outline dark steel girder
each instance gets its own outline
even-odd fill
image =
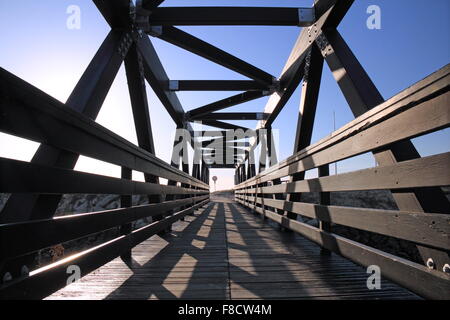
[[[264,96],[264,91],[248,91],[217,101],[209,104],[189,111],[186,114],[187,118],[191,121],[215,111],[221,110],[232,106],[247,102],[256,99],[260,98]]]
[[[250,146],[249,142],[243,142],[232,140],[226,140],[226,145],[231,148],[240,147],[248,147]],[[223,140],[222,136],[221,138],[213,140],[202,141],[202,147],[207,147],[211,144],[214,143],[218,143],[218,141],[222,141]]]
[[[152,36],[157,37],[163,40],[200,56],[206,59],[216,63],[261,83],[265,85],[272,85],[275,79],[272,75],[226,52],[202,40],[197,38],[186,32],[171,26],[156,26],[147,31]]]
[[[311,8],[256,7],[158,7],[149,17],[151,25],[257,25],[290,26],[301,26],[306,27],[314,24],[314,16]]]
[[[141,7],[146,10],[150,11],[149,14],[151,14],[151,10],[152,11],[157,7],[165,1],[163,0],[137,0],[137,2],[141,1]]]
[[[300,105],[298,115],[296,131],[293,154],[297,153],[311,144],[312,135],[318,100],[321,82],[324,60],[318,47],[316,46],[312,46],[309,58],[309,65],[302,84]],[[301,201],[301,196],[300,192],[286,195],[286,201]],[[305,171],[292,175],[289,181],[292,182],[302,180],[305,178]],[[286,211],[286,216],[291,219],[295,219],[297,218],[296,214]]]
[[[263,120],[268,118],[269,114],[265,113],[251,112],[230,112],[228,113],[211,113],[196,117],[196,120]]]
[[[316,40],[326,61],[329,66],[355,117],[355,118],[384,102],[384,99],[364,69],[337,30],[324,30],[321,39]],[[449,213],[450,203],[440,187],[427,187],[397,190],[391,190],[392,195],[399,209],[407,211],[422,212]],[[393,144],[387,147],[372,152],[379,165],[391,165],[400,162],[420,158],[420,155],[411,140],[404,140]],[[431,257],[439,270],[448,262],[448,253],[420,245],[416,245],[424,263]]]
[[[301,98],[298,116],[294,146],[294,154],[305,148],[311,144],[311,140],[319,94],[324,60],[317,46],[313,46],[311,50],[308,71],[304,78],[301,90]]]
[[[256,81],[250,80],[170,80],[167,84],[167,89],[173,91],[259,91],[270,90],[270,87],[262,84]]]
[[[143,148],[153,154],[155,154],[155,150],[148,105],[147,97],[144,80],[143,73],[140,67],[141,63],[141,58],[140,54],[137,50],[136,45],[132,45],[125,59],[125,66],[130,98],[133,114],[137,137],[139,147]]]
[[[196,131],[193,133],[198,134],[198,138],[221,138],[225,136],[226,136],[227,131],[225,130],[221,131],[211,130],[207,130],[203,131]]]
[[[147,37],[138,38],[137,45],[143,59],[144,73],[146,79],[177,126],[183,127],[183,119],[184,111],[178,98],[175,93],[172,92],[165,89],[162,83],[167,82],[169,79],[155,50],[151,42]]]
[[[198,138],[207,138],[218,139],[222,139],[228,135],[226,134],[231,132],[226,130],[222,131],[218,131],[208,130],[206,131],[196,131],[194,132],[198,134]],[[241,137],[237,136],[234,136],[234,132],[231,131],[232,135],[231,135],[233,140],[231,141],[236,141],[246,139],[246,137],[245,136]]]
[[[243,130],[244,132],[250,129],[244,127],[220,121],[214,120],[206,120],[201,122],[205,125],[206,125],[223,129],[232,130]]]
[[[321,2],[321,9],[319,13],[323,12],[322,16],[318,16],[317,22],[310,28],[302,30],[284,68],[280,77],[280,88],[284,91],[279,95],[272,95],[264,111],[271,114],[267,120],[260,123],[261,127],[269,128],[272,124],[302,80],[304,72],[305,60],[316,37],[319,36],[319,31],[326,25],[329,27],[337,27],[344,16],[351,6],[354,0],[329,0],[331,1]]]
[[[151,124],[147,97],[142,66],[142,59],[135,44],[133,44],[130,49],[125,59],[125,66],[129,92],[138,144],[139,146],[153,155],[156,155]],[[145,182],[159,183],[159,178],[149,174],[144,174]],[[150,203],[161,202],[162,198],[158,195],[152,195],[148,197]]]

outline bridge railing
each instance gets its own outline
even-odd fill
[[[169,165],[143,149],[136,146],[87,117],[67,107],[63,104],[8,72],[0,68],[0,131],[47,145],[62,150],[114,164],[122,168],[122,178],[115,178],[29,162],[0,158],[0,193],[59,194],[113,194],[121,196],[121,208],[109,210],[19,222],[0,224],[0,250],[1,266],[6,269],[8,262],[45,248],[72,240],[81,238],[119,226],[121,235],[103,243],[36,270],[27,275],[7,281],[0,288],[0,296],[7,299],[20,298],[42,298],[65,286],[68,277],[67,268],[72,265],[79,267],[81,277],[122,254],[129,257],[131,248],[153,235],[166,229],[172,224],[209,201],[209,185]],[[132,170],[138,171],[157,179],[164,178],[169,180],[169,185],[131,180]],[[132,206],[131,195],[158,196],[163,202]],[[135,230],[131,229],[131,222],[153,216],[153,222]]]
[[[352,172],[329,176],[329,164],[365,153],[385,150],[397,143],[449,127],[450,120],[449,95],[450,65],[442,69],[378,106],[365,113],[325,138],[236,186],[235,191],[236,201],[248,208],[315,242],[325,249],[341,255],[363,266],[378,265],[383,276],[411,290],[424,297],[437,299],[450,298],[450,275],[442,270],[433,270],[433,265],[426,266],[365,245],[333,233],[333,224],[346,226],[408,241],[441,252],[448,257],[450,246],[450,213],[443,213],[371,209],[330,205],[330,192],[369,190],[390,190],[396,192],[412,190],[417,193],[426,193],[430,187],[450,186],[450,152]],[[320,194],[320,204],[315,204],[298,201],[289,201],[288,194],[316,192]],[[292,176],[318,167],[319,177],[312,179],[293,180]],[[296,220],[298,216],[317,219],[319,223],[318,227]],[[278,179],[291,178],[283,183]]]

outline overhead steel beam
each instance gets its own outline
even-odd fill
[[[232,148],[237,147],[248,147],[250,146],[249,142],[242,142],[234,140],[226,140],[226,144],[227,146]],[[221,138],[212,140],[202,141],[202,147],[207,147],[211,144],[214,143],[218,143],[218,141],[222,141],[223,140],[222,136]]]
[[[153,154],[155,154],[155,150],[152,131],[147,98],[142,67],[141,55],[137,50],[136,45],[132,45],[125,60],[125,66],[128,85],[136,132],[139,147],[143,148]]]
[[[168,90],[173,91],[259,91],[270,90],[270,87],[262,84],[256,81],[250,80],[170,80],[167,85]]]
[[[125,67],[129,92],[138,144],[139,146],[153,155],[156,155],[151,124],[149,110],[148,101],[146,92],[143,67],[142,66],[142,58],[135,44],[133,44],[130,49],[125,59]],[[153,175],[148,174],[144,174],[145,181],[152,183],[159,183],[159,178]],[[149,195],[148,198],[150,203],[162,202],[161,195]]]
[[[274,81],[275,77],[264,71],[228,53],[216,47],[181,30],[171,26],[152,26],[147,32],[152,36],[157,37],[172,44],[191,52],[241,74],[265,85],[272,85]]]
[[[202,148],[203,152],[207,154],[222,153],[223,153],[223,148],[224,147],[216,145],[218,146],[213,146],[209,147],[207,146]],[[248,152],[248,150],[244,148],[236,148],[228,146],[226,148],[226,152],[233,152],[236,150],[238,150],[243,153],[246,152]]]
[[[316,11],[317,21],[312,27],[303,29],[299,36],[283,69],[280,78],[281,86],[286,85],[295,74],[307,55],[311,46],[319,35],[319,30],[323,30],[328,28],[332,29],[336,29],[350,8],[354,1],[355,0],[315,0],[315,6],[320,6]]]
[[[311,49],[306,68],[302,86],[301,89],[301,98],[298,116],[296,133],[295,138],[293,155],[310,145],[313,129],[320,88],[324,60],[317,46],[313,46]]]
[[[212,112],[220,110],[236,105],[243,103],[263,97],[266,93],[262,91],[248,91],[243,93],[242,93],[220,100],[206,105],[189,111],[186,114],[187,118],[191,120],[196,120],[198,117],[206,115]]]
[[[196,117],[195,119],[198,120],[263,120],[268,118],[269,114],[265,113],[251,112],[231,112],[227,113],[211,113]]]
[[[183,121],[184,111],[176,95],[161,88],[160,82],[168,81],[168,78],[156,52],[148,38],[140,36],[136,41],[138,49],[143,58],[144,71],[145,77],[160,100],[178,127],[186,125],[188,130],[192,133],[192,127]],[[130,0],[124,0],[111,1],[107,0],[93,0],[95,4],[111,27],[121,29],[127,29],[131,28],[132,20],[130,16]],[[151,7],[156,7],[163,2],[158,0],[150,1],[143,0],[137,2],[138,8],[145,10]],[[126,53],[122,53],[124,58]]]
[[[307,27],[312,25],[315,21],[314,8],[293,8],[271,7],[161,7],[154,10],[149,18],[151,25],[248,25],[261,25],[284,26],[298,26]]]
[[[201,122],[205,125],[206,125],[223,129],[232,130],[243,130],[244,132],[250,129],[244,127],[220,121],[214,120],[206,120]]]
[[[280,87],[283,91],[279,94],[273,93],[263,112],[272,114],[266,121],[261,121],[258,128],[263,127],[267,128],[271,126],[299,84],[303,76],[303,71],[306,58],[314,41],[319,34],[316,30],[320,30],[331,19],[333,19],[333,26],[337,26],[351,6],[354,0],[347,0],[329,1],[325,3],[319,2],[322,3],[322,8],[323,14],[311,28],[303,29],[296,43],[280,76]]]

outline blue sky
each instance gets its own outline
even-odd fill
[[[63,102],[68,96],[108,32],[108,26],[91,1],[85,0],[6,1],[0,0],[0,35],[2,40],[0,50],[0,66],[17,75]],[[450,2],[446,0],[394,0],[357,0],[338,29],[385,98],[392,96],[447,64],[450,60],[449,27]],[[235,55],[274,75],[279,75],[301,29],[296,27],[239,27],[221,26],[217,27],[182,27],[180,28]],[[170,79],[246,79],[240,75],[157,39],[152,39]],[[354,119],[328,68],[325,63],[313,138],[314,142],[333,132],[333,111],[335,111],[337,128]],[[135,143],[136,139],[123,66],[110,91],[97,121],[101,124]],[[157,155],[169,161],[174,127],[170,118],[150,88],[147,87]],[[279,130],[279,159],[284,159],[292,153],[300,94],[298,89],[272,126]],[[172,6],[223,6],[269,6],[310,7],[312,1],[295,0],[263,1],[185,1],[167,0],[163,5]],[[0,134],[0,156],[27,160],[31,159],[37,144]],[[448,129],[416,140],[414,142],[422,156],[450,150],[450,134]],[[189,110],[234,94],[234,92],[183,92],[178,94],[185,110]],[[118,176],[120,168],[82,157],[75,169],[103,174]],[[374,165],[370,154],[339,163],[339,172],[352,170]],[[365,11],[369,5],[378,5],[381,9],[381,30],[370,30],[365,26],[368,15]],[[67,15],[66,10],[69,5],[78,5],[81,10],[81,30],[69,30],[66,26]],[[262,111],[267,101],[267,97],[222,111]],[[218,188],[228,188],[232,183],[232,171],[216,170],[211,173],[219,176]],[[233,122],[252,128],[256,127],[256,120]]]

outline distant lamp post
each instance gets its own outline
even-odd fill
[[[216,182],[218,178],[216,177],[218,176],[213,176],[212,179],[214,183],[214,191],[216,191]]]

